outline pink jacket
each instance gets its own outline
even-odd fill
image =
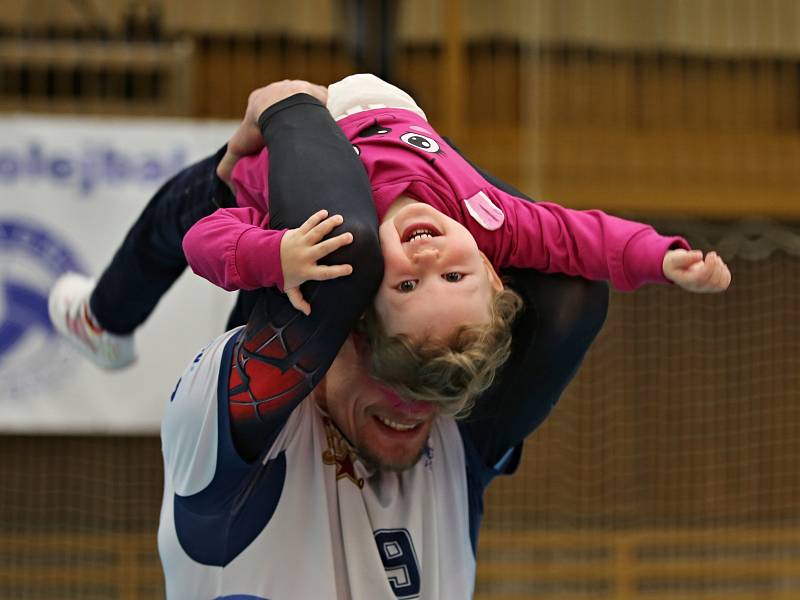
[[[669,283],[662,271],[663,256],[669,248],[690,248],[683,238],[661,236],[648,225],[620,219],[596,210],[578,211],[543,202],[532,203],[506,193],[490,184],[438,135],[425,120],[409,110],[381,108],[357,113],[338,122],[363,162],[369,176],[379,221],[396,197],[405,194],[430,205],[464,225],[496,268],[517,267],[582,276],[589,279],[609,280],[617,290],[631,291],[648,282]],[[265,148],[260,154],[240,159],[233,172],[238,209],[221,209],[195,224],[183,240],[188,263],[196,273],[227,290],[250,289],[284,284],[280,262],[280,242],[285,231],[268,230],[268,154]]]

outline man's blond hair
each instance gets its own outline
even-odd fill
[[[490,309],[490,320],[488,324],[460,326],[447,340],[431,339],[413,341],[406,335],[388,335],[374,308],[370,307],[362,321],[362,330],[368,337],[370,348],[370,372],[373,377],[390,387],[404,399],[429,401],[440,405],[442,413],[462,417],[468,415],[477,397],[491,385],[498,371],[510,356],[512,338],[511,325],[524,304],[519,294],[505,287],[493,299]]]

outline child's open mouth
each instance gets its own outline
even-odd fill
[[[428,223],[415,223],[405,228],[400,240],[403,242],[411,242],[422,239],[437,237],[441,235],[440,231],[432,225]]]

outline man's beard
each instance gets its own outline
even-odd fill
[[[420,460],[424,453],[426,444],[423,444],[415,456],[410,459],[398,463],[387,462],[377,456],[367,447],[363,445],[359,445],[354,448],[357,455],[366,468],[372,471],[386,471],[399,473],[407,470],[413,467]]]

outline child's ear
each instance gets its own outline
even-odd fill
[[[492,287],[497,293],[501,292],[504,288],[503,282],[491,263],[483,252],[481,252],[481,257],[485,266],[490,283]]]

